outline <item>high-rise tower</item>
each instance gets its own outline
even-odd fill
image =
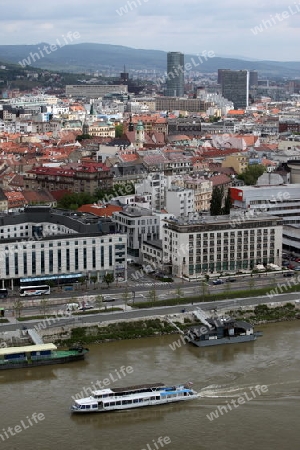
[[[222,96],[234,103],[234,109],[244,109],[248,106],[249,98],[249,72],[246,70],[227,70],[225,69],[221,71],[221,78]]]
[[[166,96],[175,97],[183,97],[184,93],[184,55],[179,52],[169,52],[167,55],[167,74],[166,81],[167,87],[166,92]]]

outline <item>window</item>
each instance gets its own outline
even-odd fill
[[[27,273],[27,254],[25,253],[23,253],[23,272],[25,276]]]
[[[78,253],[78,248],[75,248],[75,270],[78,270],[79,266]]]
[[[32,253],[32,274],[36,274],[36,253],[34,250]]]
[[[44,250],[42,251],[41,252],[41,273],[45,273],[45,254]]]
[[[66,250],[66,270],[69,271],[70,271],[70,250],[68,247]]]
[[[53,272],[53,250],[49,250],[49,272]]]
[[[87,250],[85,247],[83,250],[83,268],[86,269],[87,269]]]

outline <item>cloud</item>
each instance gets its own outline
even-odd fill
[[[217,0],[210,2],[203,0],[133,0],[112,0],[108,2],[96,0],[53,0],[49,2],[42,2],[39,8],[35,2],[24,2],[24,0],[1,0],[0,43],[5,44],[32,44],[43,41],[52,42],[69,31],[80,32],[81,42],[95,42],[149,49],[158,49],[166,51],[178,50],[188,53],[195,53],[208,48],[220,55],[231,53],[259,59],[288,60],[299,60],[296,33],[300,23],[300,0],[272,0],[244,2],[240,0]],[[250,30],[289,8],[299,9],[299,11],[255,36]],[[119,15],[116,11],[127,6],[127,14]]]

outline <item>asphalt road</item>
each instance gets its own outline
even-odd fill
[[[56,320],[42,321],[40,320],[27,322],[4,324],[0,324],[0,332],[12,331],[26,327],[29,328],[34,328],[34,326],[42,322],[46,322],[48,328],[67,325],[75,323],[81,324],[84,323],[94,323],[115,320],[121,320],[135,318],[145,318],[151,316],[159,315],[180,314],[184,308],[187,311],[192,311],[198,306],[207,311],[213,310],[241,308],[269,302],[272,301],[274,304],[283,302],[294,301],[298,301],[300,304],[300,293],[296,293],[292,293],[276,295],[270,300],[267,296],[263,296],[229,300],[217,301],[202,303],[203,302],[186,305],[181,305],[161,307],[155,307],[148,309],[136,310],[132,309],[119,312],[109,312],[90,315],[65,318],[57,318]]]

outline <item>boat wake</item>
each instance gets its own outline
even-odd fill
[[[245,390],[249,390],[254,385],[244,386],[229,387],[217,385],[212,385],[203,389],[199,392],[198,393],[198,397],[207,398],[226,398],[239,397]]]

